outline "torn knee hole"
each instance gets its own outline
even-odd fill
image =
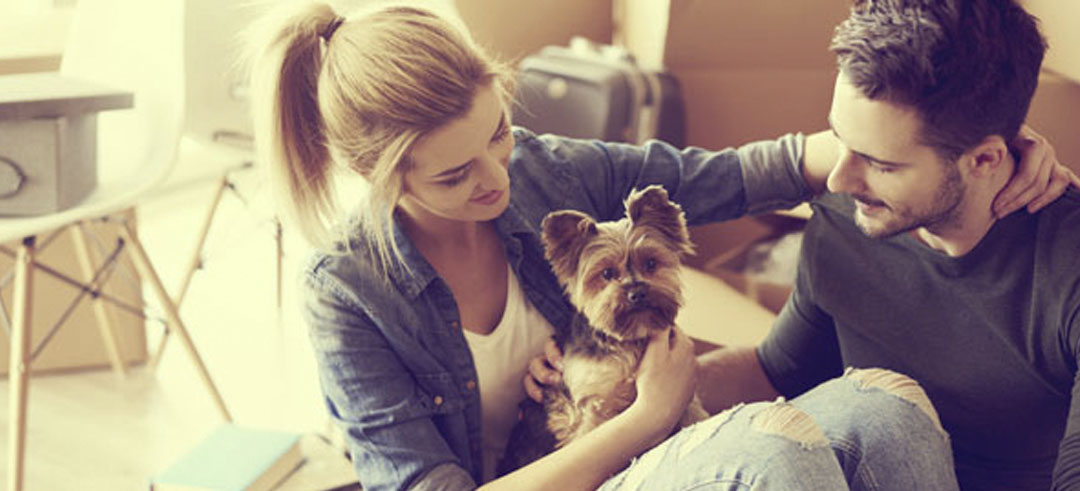
[[[753,416],[750,427],[755,430],[784,437],[795,441],[804,447],[808,447],[829,444],[823,431],[809,415],[787,402],[777,402]]]
[[[859,369],[849,368],[845,374],[848,379],[859,383],[863,389],[876,388],[896,396],[914,405],[930,418],[938,430],[944,433],[939,416],[925,392],[915,380],[903,374],[889,370],[879,368]]]

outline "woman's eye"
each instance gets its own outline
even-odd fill
[[[601,274],[604,279],[610,281],[617,277],[617,273],[615,269],[610,267],[604,269]]]
[[[502,130],[497,133],[491,140],[493,144],[497,144],[503,142],[507,137],[510,133],[510,129],[506,127],[503,127]]]
[[[468,170],[466,170],[461,172],[454,177],[444,180],[437,182],[441,185],[447,187],[453,187],[463,182],[468,176]]]

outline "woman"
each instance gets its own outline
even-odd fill
[[[695,363],[690,340],[680,332],[652,339],[640,367],[637,399],[629,409],[571,444],[498,480],[491,474],[524,393],[521,383],[530,359],[541,354],[552,331],[565,326],[573,312],[545,261],[538,237],[539,220],[551,210],[574,208],[606,221],[622,214],[622,201],[632,189],[661,183],[684,209],[690,224],[724,220],[805,200],[823,185],[833,162],[830,135],[793,135],[718,152],[676,149],[656,141],[642,147],[541,136],[510,127],[511,72],[488,57],[452,24],[429,12],[407,7],[384,7],[345,20],[326,5],[308,5],[269,26],[252,78],[258,150],[270,169],[284,209],[312,242],[335,250],[316,254],[305,269],[305,308],[328,410],[343,429],[364,489],[466,489],[471,487],[561,489],[620,485],[668,472],[690,479],[825,489],[848,486],[815,422],[786,402],[742,406],[673,437],[649,454],[656,463],[681,458],[685,463],[650,468],[641,464],[607,482],[635,457],[666,439],[695,389]],[[904,460],[903,472],[916,473],[947,488],[952,476],[947,437],[913,405],[839,381],[803,397],[835,398],[859,414],[887,415],[901,434],[923,435],[934,444],[917,452],[883,457]],[[334,201],[333,165],[362,176],[368,185],[356,212],[339,221]]]

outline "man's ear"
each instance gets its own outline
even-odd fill
[[[964,164],[967,168],[967,174],[975,178],[982,178],[990,175],[995,172],[1008,162],[1010,154],[1009,148],[1003,138],[998,135],[990,135],[966,154],[970,157],[964,160]]]

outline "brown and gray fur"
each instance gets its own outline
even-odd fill
[[[693,252],[682,210],[659,185],[633,192],[626,200],[626,216],[618,221],[598,222],[581,212],[570,210],[552,212],[542,222],[542,237],[547,258],[573,304],[580,310],[571,327],[555,340],[563,352],[562,383],[545,386],[543,407],[528,399],[521,407],[521,420],[511,436],[500,472],[508,472],[574,440],[627,408],[636,397],[635,374],[651,334],[671,328],[682,300],[679,272],[682,257]],[[695,397],[679,425],[685,426],[706,418],[707,414]]]

